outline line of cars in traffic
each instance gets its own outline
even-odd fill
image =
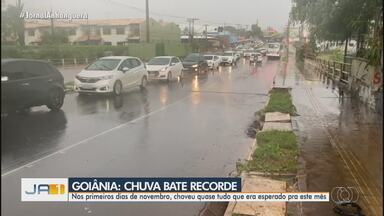
[[[210,70],[218,69],[219,65],[226,64],[235,65],[240,58],[240,54],[233,51],[226,51],[223,55],[192,53],[186,56],[182,61],[177,56],[158,56],[151,59],[145,64],[139,58],[126,56],[115,56],[103,57],[86,67],[75,77],[74,86],[75,91],[80,94],[89,93],[111,93],[115,95],[120,95],[122,91],[126,88],[136,87],[145,88],[149,80],[164,80],[169,82],[183,78],[185,73],[193,72],[199,74],[205,74]]]
[[[110,93],[114,95],[120,95],[126,88],[139,87],[144,90],[149,80],[165,80],[169,82],[175,80],[183,78],[185,73],[190,73],[205,74],[210,70],[217,70],[220,65],[236,65],[238,61],[242,56],[244,52],[229,50],[219,54],[208,54],[192,53],[188,55],[182,60],[175,56],[157,56],[145,63],[140,58],[129,56],[109,56],[100,58],[86,67],[74,77],[74,90],[80,94],[93,93]],[[45,61],[26,59],[1,59],[1,67],[2,113],[24,110],[34,106],[46,105],[50,110],[57,110],[61,108],[64,102],[65,92],[64,78],[58,69],[49,62]],[[262,51],[253,58],[251,54],[250,62],[262,62]]]
[[[192,71],[199,73],[205,73],[210,69],[217,69],[221,61],[220,55],[204,55],[197,53],[191,53],[182,62],[177,56],[159,56],[152,59],[145,65],[139,58],[130,56],[109,56],[100,58],[83,69],[80,73],[75,76],[74,83],[74,90],[80,94],[89,93],[111,93],[115,95],[120,95],[125,88],[138,87],[145,89],[149,79],[157,79],[171,81],[178,78],[182,78],[184,73]],[[65,90],[64,78],[60,71],[52,64],[46,61],[30,59],[1,59],[1,114],[8,114],[17,111],[23,111],[27,110],[31,107],[45,105],[51,110],[59,110],[62,106],[64,102]]]

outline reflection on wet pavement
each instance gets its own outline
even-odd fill
[[[79,96],[75,94],[67,95],[62,113],[66,120],[62,122],[59,117],[52,119],[44,115],[50,115],[44,107],[34,108],[28,116],[32,116],[41,113],[42,117],[34,119],[30,117],[21,116],[15,122],[26,124],[24,129],[7,125],[11,120],[2,120],[3,128],[9,127],[7,136],[2,139],[2,148],[7,150],[2,152],[2,181],[7,187],[2,189],[2,194],[8,194],[1,204],[9,206],[1,212],[7,215],[86,215],[89,210],[94,215],[155,215],[195,215],[203,208],[204,204],[191,203],[157,204],[152,203],[108,204],[88,204],[70,205],[59,203],[52,205],[20,203],[20,193],[13,193],[20,190],[20,177],[111,176],[226,176],[235,169],[236,161],[247,156],[253,141],[244,132],[254,112],[262,108],[267,100],[267,94],[278,65],[278,61],[266,63],[253,72],[253,68],[246,64],[239,64],[233,67],[221,67],[217,71],[195,78],[194,74],[186,74],[186,78],[172,83],[158,82],[151,82],[146,91],[135,89],[128,90],[119,97],[93,95]],[[19,139],[18,147],[11,147]],[[52,122],[57,122],[55,126],[50,127]],[[23,134],[20,138],[16,134]]]
[[[307,191],[330,191],[335,187],[354,187],[360,191],[360,197],[358,204],[362,206],[364,212],[368,215],[379,215],[382,211],[382,170],[383,166],[382,143],[382,117],[369,108],[350,97],[340,98],[337,88],[332,80],[311,71],[296,68],[291,60],[288,66],[288,73],[283,81],[282,75],[277,83],[293,87],[292,93],[295,105],[300,116],[296,117],[300,130],[299,137],[301,145],[301,154],[306,163],[307,185]],[[319,211],[327,215],[334,215],[332,202],[320,204],[316,203],[304,203],[304,213],[308,215],[316,215]]]

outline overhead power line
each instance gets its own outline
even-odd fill
[[[126,7],[136,11],[140,12],[144,14],[146,13],[146,10],[142,8],[119,1],[115,0],[107,0],[108,2],[116,4],[123,5]],[[151,9],[151,15],[154,15],[160,17],[166,17],[180,19],[186,20],[190,17],[178,16],[180,15],[175,15],[153,11]],[[203,19],[198,18],[198,20],[204,23],[218,25],[222,25],[223,23],[224,22],[220,22]],[[228,25],[234,26],[238,25],[240,25],[242,24],[230,23],[225,22],[227,26]]]

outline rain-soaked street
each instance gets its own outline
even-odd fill
[[[263,66],[253,67],[242,60],[236,67],[221,67],[218,71],[210,72],[208,76],[202,77],[187,76],[183,81],[169,84],[162,82],[152,82],[144,92],[134,88],[117,97],[99,96],[79,96],[75,94],[67,94],[65,102],[61,112],[50,112],[44,107],[33,108],[30,113],[2,117],[2,206],[8,206],[1,211],[6,215],[90,215],[190,215],[198,215],[205,204],[190,203],[186,204],[170,203],[60,203],[29,203],[20,201],[20,178],[66,177],[73,176],[95,177],[110,176],[122,177],[135,176],[227,176],[235,170],[236,160],[245,158],[250,150],[253,140],[247,137],[245,131],[254,113],[265,105],[268,91],[271,87],[273,78],[279,67],[279,61],[264,61]]]
[[[354,197],[365,215],[382,215],[383,187],[382,183],[383,177],[382,172],[383,168],[382,123],[382,116],[357,99],[348,95],[344,98],[339,97],[338,87],[333,88],[331,80],[323,75],[314,71],[308,67],[299,67],[295,65],[293,46],[291,49],[290,60],[285,70],[278,70],[276,85],[292,87],[292,97],[297,110],[298,116],[294,117],[294,122],[297,126],[297,132],[300,142],[300,157],[304,160],[306,184],[299,190],[304,191],[328,191],[332,194],[333,188],[344,187],[353,188]],[[331,196],[330,203],[303,203],[303,215],[339,215],[334,213],[333,208],[338,199],[336,195]]]

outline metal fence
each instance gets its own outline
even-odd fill
[[[373,86],[362,79],[362,77],[358,77],[352,73],[352,59],[346,59],[346,63],[326,60],[314,57],[315,56],[305,56],[305,66],[319,74],[331,80],[332,84],[338,84],[342,82],[345,89],[350,92],[352,96],[356,96],[360,98],[364,102],[370,105],[374,109],[378,110],[382,115],[382,90],[378,91],[373,91]]]
[[[54,59],[48,59],[46,60],[57,66],[67,66],[86,65],[91,63],[97,60],[99,58],[93,57],[91,58],[72,58]]]
[[[311,67],[315,72],[320,73],[324,75],[334,81],[340,81],[346,83],[344,84],[348,84],[348,88],[350,89],[352,84],[353,79],[351,71],[352,67],[352,63],[345,63],[341,62],[324,60],[325,59],[316,58],[312,56],[306,56],[305,59],[305,63]]]

